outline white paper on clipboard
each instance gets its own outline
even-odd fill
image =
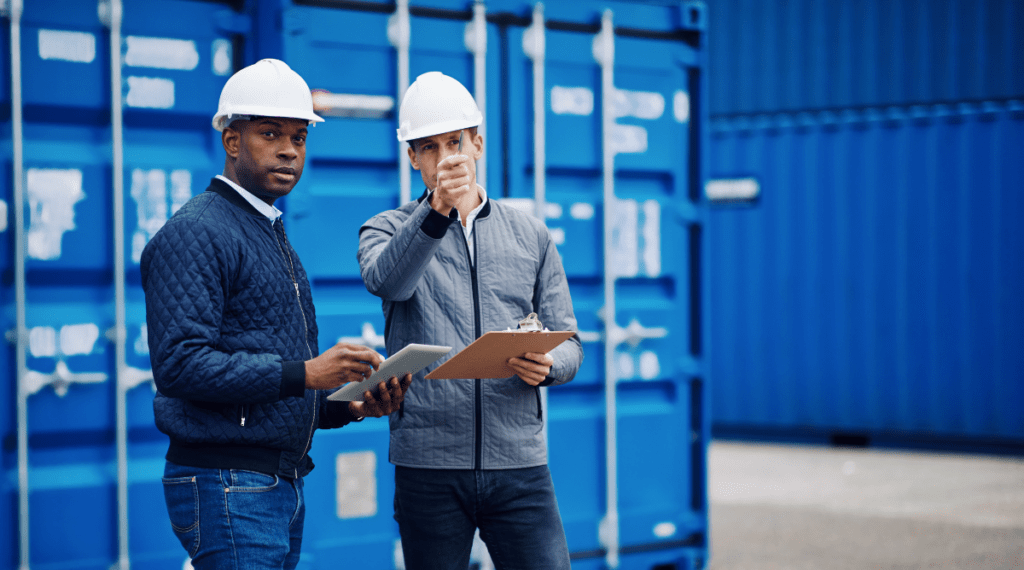
[[[385,360],[371,376],[361,382],[351,382],[342,386],[339,390],[328,396],[328,400],[341,401],[362,401],[362,395],[369,387],[375,387],[382,381],[389,380],[392,376],[400,378],[407,373],[414,373],[445,355],[451,351],[451,347],[443,346],[416,344],[409,344]]]

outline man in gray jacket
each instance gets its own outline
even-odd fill
[[[420,172],[427,189],[419,199],[373,217],[361,227],[358,258],[367,290],[383,299],[387,351],[391,354],[410,343],[449,345],[458,352],[486,332],[511,328],[532,311],[549,330],[577,330],[570,294],[558,251],[543,222],[490,199],[475,179],[475,162],[483,153],[483,137],[476,132],[483,119],[472,97],[459,82],[436,71],[421,75],[407,91],[400,110],[398,137],[408,143],[411,165]],[[517,376],[501,379],[427,380],[412,383],[401,409],[390,416],[390,461],[396,465],[395,517],[399,524],[406,569],[467,569],[474,533],[477,527],[497,568],[552,570],[570,568],[568,551],[548,467],[539,387],[571,382],[584,356],[576,334],[547,354],[528,353],[508,361]]]

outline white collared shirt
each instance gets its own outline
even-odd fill
[[[274,206],[268,204],[240,186],[222,175],[216,175],[217,178],[225,182],[234,189],[250,204],[260,213],[268,218],[272,224],[282,215],[282,212]]]
[[[458,217],[459,225],[463,230],[466,240],[469,252],[471,263],[475,264],[475,255],[473,227],[476,219],[487,202],[487,194],[485,189],[479,185],[477,186],[481,200],[481,204],[469,213],[466,217],[466,222],[464,226],[462,224],[462,214],[455,209]],[[431,191],[427,197],[428,202],[432,199],[433,191]]]

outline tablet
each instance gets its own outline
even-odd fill
[[[414,373],[437,360],[451,351],[451,347],[419,344],[409,344],[385,360],[371,376],[361,382],[349,382],[327,397],[329,400],[342,401],[362,401],[362,395],[369,387],[373,387],[371,392],[376,393],[377,384],[394,376],[400,378],[407,373]]]

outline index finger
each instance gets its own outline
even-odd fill
[[[377,369],[384,359],[378,352],[366,347],[360,347],[357,349],[350,350],[350,355],[353,359],[370,364],[372,368]]]

